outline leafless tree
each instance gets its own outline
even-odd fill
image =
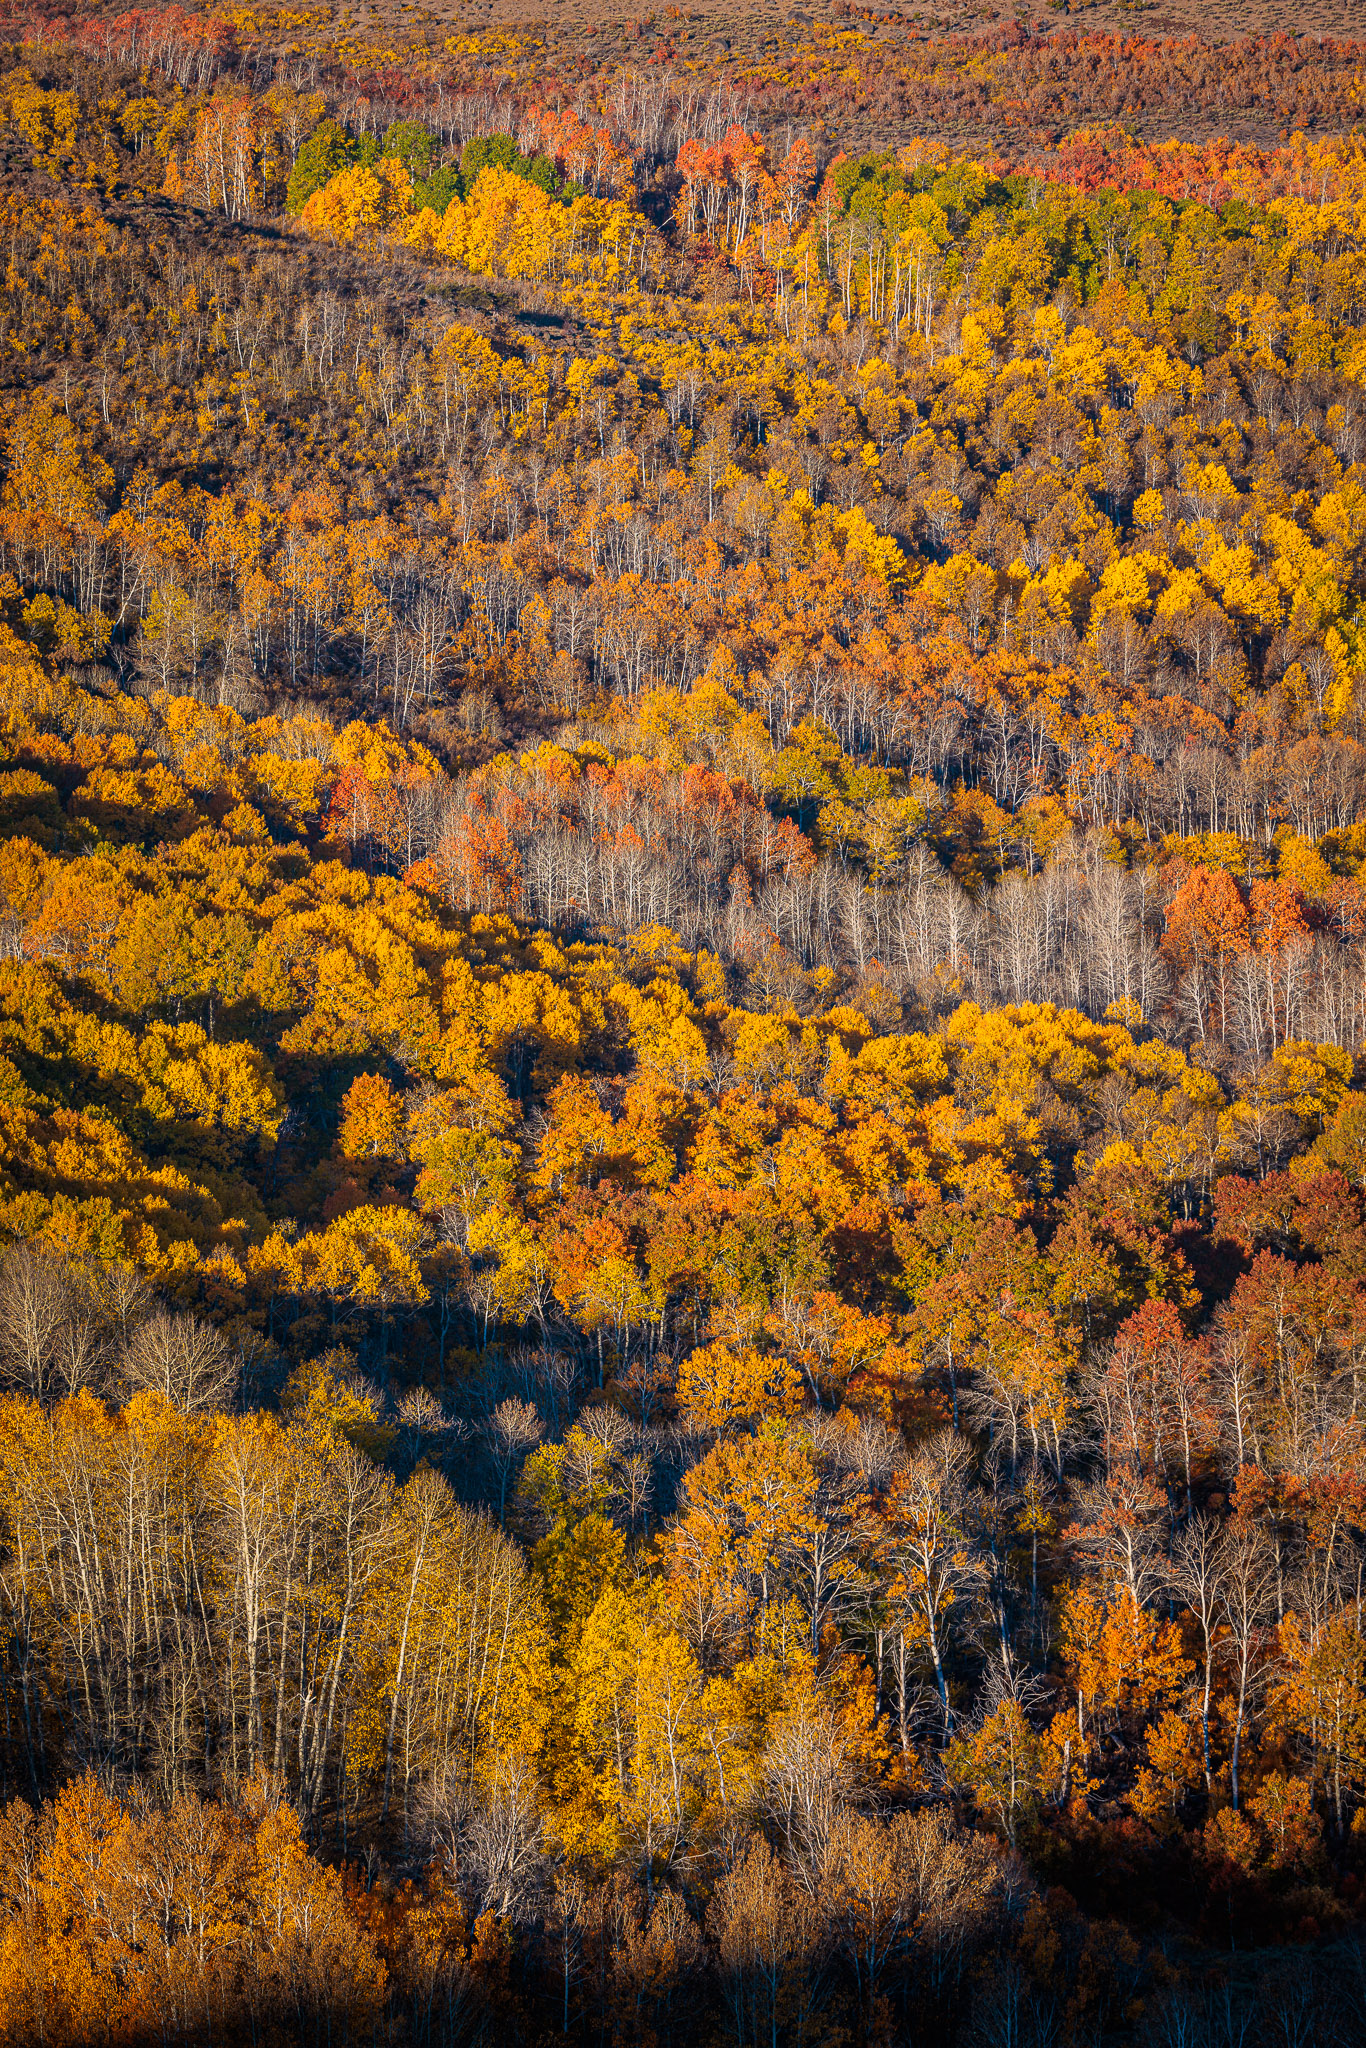
[[[525,1458],[545,1437],[545,1425],[537,1409],[530,1403],[511,1397],[499,1403],[489,1420],[486,1433],[498,1486],[498,1515],[500,1527],[505,1525],[507,1498],[510,1484]]]
[[[471,1894],[476,1911],[492,1910],[503,1920],[526,1921],[536,1918],[549,1883],[549,1869],[533,1775],[525,1761],[512,1752],[503,1758],[491,1785],[473,1791],[452,1772],[435,1781],[427,1795],[424,1817],[427,1840],[459,1884]]]
[[[1195,1515],[1180,1530],[1173,1549],[1172,1588],[1185,1603],[1200,1632],[1201,1652],[1200,1704],[1203,1764],[1207,1790],[1211,1784],[1210,1715],[1217,1633],[1221,1610],[1221,1544],[1219,1527],[1206,1515]]]
[[[137,1329],[121,1361],[121,1378],[130,1393],[146,1389],[160,1393],[186,1414],[229,1407],[236,1395],[241,1363],[219,1330],[213,1325],[191,1315],[177,1315],[159,1310]]]
[[[1233,1523],[1221,1548],[1218,1573],[1218,1604],[1228,1632],[1226,1654],[1230,1666],[1235,1711],[1230,1763],[1232,1803],[1236,1811],[1240,1802],[1240,1766],[1242,1746],[1257,1685],[1257,1661],[1267,1623],[1275,1611],[1277,1574],[1273,1549],[1264,1532],[1243,1522]]]
[[[891,1575],[889,1593],[894,1639],[894,1672],[903,1749],[909,1747],[907,1641],[923,1643],[931,1662],[945,1739],[953,1733],[953,1718],[944,1666],[951,1626],[987,1578],[986,1566],[975,1553],[966,1528],[964,1505],[967,1452],[961,1439],[946,1432],[932,1441],[897,1477],[889,1498],[882,1562]]]
[[[804,1699],[780,1721],[763,1759],[762,1795],[765,1811],[783,1841],[792,1867],[805,1887],[813,1891],[818,1887],[820,1867],[827,1853],[831,1831],[840,1815],[854,1802],[858,1789],[858,1767],[850,1734],[843,1725],[833,1701],[820,1693]]]
[[[0,1373],[7,1383],[41,1400],[59,1397],[99,1380],[107,1353],[105,1319],[96,1289],[89,1277],[56,1254],[28,1241],[9,1246],[0,1260]]]

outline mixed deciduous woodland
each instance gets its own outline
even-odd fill
[[[704,13],[503,25],[423,10],[12,13],[0,73],[0,2043],[579,2043],[581,2048],[1233,2048],[1366,2039],[1366,45],[1270,34],[1227,42],[994,14],[945,23],[836,7],[718,32]]]

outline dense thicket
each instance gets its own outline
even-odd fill
[[[15,46],[3,67],[0,590],[0,2037],[28,2041],[346,2038],[1137,2043],[1360,2038],[1366,1828],[1366,1085],[1366,394],[1366,153],[1358,136],[1260,149],[1080,129],[1030,167],[903,139],[896,153],[831,153],[838,98],[784,130],[639,73],[556,95],[526,66],[493,95],[453,65],[386,103],[373,74],[177,16],[131,16]]]

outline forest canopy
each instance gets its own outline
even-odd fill
[[[987,18],[968,35],[841,7],[710,54],[691,14],[529,32],[283,13],[94,12],[8,21],[0,82],[0,1726],[0,2041],[710,2042],[1095,2048],[1361,2038],[1366,1799],[1366,162],[1362,45],[1270,35],[1213,43]]]

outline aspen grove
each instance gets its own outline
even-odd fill
[[[1351,2048],[1366,2024],[1366,44],[1269,33],[1230,41],[983,14],[959,25],[822,3],[710,36],[715,10],[536,22],[423,10],[11,11],[0,28],[0,1788],[0,2044],[362,2043],[601,2048]]]

